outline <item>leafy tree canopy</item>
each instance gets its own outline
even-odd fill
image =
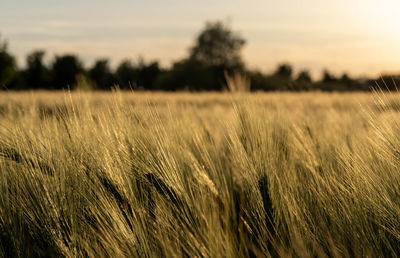
[[[200,63],[206,66],[224,66],[230,68],[241,67],[244,65],[240,55],[240,51],[245,44],[245,40],[239,35],[233,32],[228,25],[220,21],[215,22],[208,22],[204,30],[197,37],[195,45],[191,50],[189,59]]]
[[[63,56],[57,56],[54,62],[52,67],[53,77],[53,86],[59,89],[70,87],[74,87],[77,82],[77,78],[78,74],[85,72],[84,71],[82,64],[76,55],[65,55]]]
[[[38,50],[33,52],[27,56],[27,67],[25,71],[25,83],[26,83],[31,87],[35,89],[40,88],[47,88],[49,85],[50,81],[50,77],[48,68],[44,65],[43,60],[43,59],[45,55],[45,51],[41,50]]]
[[[98,89],[107,90],[111,89],[114,83],[115,85],[115,80],[110,68],[108,59],[98,59],[93,66],[89,71],[90,78],[92,79]]]
[[[13,80],[15,77],[17,73],[16,63],[14,57],[10,54],[8,53],[7,42],[2,40],[0,35],[0,88],[8,88],[10,84]]]

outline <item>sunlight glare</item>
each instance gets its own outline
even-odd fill
[[[400,35],[399,31],[400,27],[400,18],[399,14],[400,10],[400,1],[396,0],[384,0],[382,1],[370,0],[362,3],[361,5],[364,5],[364,7],[360,7],[368,12],[365,13],[371,27],[372,26],[375,32],[376,32],[380,35],[389,37],[390,39],[395,40],[400,42]]]

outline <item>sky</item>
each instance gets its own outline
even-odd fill
[[[147,61],[159,60],[162,66],[167,67],[176,61],[187,56],[196,36],[204,27],[206,21],[224,20],[230,23],[232,29],[247,40],[242,53],[247,67],[265,72],[272,72],[279,63],[291,63],[296,70],[309,69],[315,77],[321,74],[322,70],[327,69],[338,75],[346,72],[354,76],[374,76],[384,73],[400,72],[400,1],[396,0],[259,0],[221,0],[217,1],[205,0],[201,1],[185,0],[110,0],[0,0],[0,34],[8,41],[10,52],[15,55],[20,66],[24,67],[26,55],[34,50],[45,49],[49,61],[56,55],[71,53],[79,55],[87,67],[99,58],[109,58],[114,66],[124,59],[138,60],[139,55]]]

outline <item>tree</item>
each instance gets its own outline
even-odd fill
[[[130,60],[126,60],[122,62],[121,62],[116,71],[116,76],[119,86],[123,89],[127,89],[134,88],[138,77],[138,73],[134,66]]]
[[[145,89],[151,89],[149,90],[155,89],[155,82],[158,76],[160,75],[161,71],[161,70],[157,61],[146,64],[145,62],[140,62],[138,69],[138,77],[137,84]]]
[[[194,91],[207,90],[220,90],[222,85],[222,81],[219,81],[215,71],[213,71],[214,67],[206,67],[202,66],[195,62],[191,61],[187,59],[185,59],[178,62],[174,63],[173,67],[168,71],[160,74],[160,75],[155,83],[155,88],[165,90],[182,90],[182,89]],[[223,71],[220,73],[223,74]]]
[[[269,88],[273,90],[288,90],[293,88],[292,82],[292,76],[293,70],[291,65],[289,64],[283,63],[278,66],[276,70],[268,79],[271,86]]]
[[[307,70],[304,70],[300,71],[296,79],[296,81],[307,82],[307,83],[311,83],[312,81],[310,74]]]
[[[116,77],[121,88],[125,89],[129,89],[131,88],[136,89],[140,89],[153,90],[157,88],[156,83],[157,78],[162,72],[159,66],[158,62],[154,61],[155,62],[146,63],[140,56],[139,59],[136,63],[132,63],[130,60],[126,60],[121,63],[118,67],[116,71]]]
[[[323,75],[322,82],[325,83],[330,83],[337,82],[337,78],[333,75],[327,70],[325,70],[323,71]]]
[[[0,40],[0,88],[3,88],[7,89],[11,84],[16,77],[17,73],[16,63],[14,57],[10,54],[8,53],[8,49],[7,42],[1,40],[1,37]]]
[[[240,52],[245,43],[245,40],[237,34],[231,31],[230,27],[222,22],[219,21],[215,22],[207,22],[205,28],[197,37],[195,45],[191,50],[189,59],[195,61],[196,61],[205,66],[221,66],[232,69],[236,68],[237,69],[243,67],[243,62],[240,55]]]
[[[270,90],[270,85],[268,76],[263,73],[259,71],[248,71],[245,73],[249,76],[251,88],[252,91],[256,91],[263,90],[263,91]]]
[[[277,69],[274,75],[289,80],[291,79],[293,70],[290,64],[280,64]]]
[[[294,81],[294,89],[297,90],[310,90],[312,87],[312,80],[309,71],[305,70],[303,70],[298,73],[297,77]]]
[[[115,85],[115,80],[113,75],[109,66],[108,60],[106,59],[100,59],[95,62],[94,66],[90,69],[89,73],[91,80],[95,83],[97,88],[99,89],[106,90],[110,90],[113,85],[114,83]]]
[[[35,89],[42,88],[48,88],[50,83],[50,76],[48,68],[43,64],[43,59],[45,52],[41,50],[33,52],[27,56],[27,67],[24,73],[26,87]]]
[[[318,88],[325,91],[343,91],[347,90],[347,86],[342,83],[341,82],[337,77],[332,74],[327,70],[324,70],[323,72],[323,76],[321,80],[317,85]]]
[[[83,66],[77,57],[73,55],[66,55],[62,56],[57,56],[52,66],[52,70],[53,86],[57,89],[63,89],[68,87],[72,88],[76,86],[77,80],[78,75],[84,72]]]
[[[206,23],[205,29],[197,36],[194,46],[190,51],[188,58],[175,63],[170,71],[163,73],[157,81],[156,86],[158,88],[170,90],[183,89],[188,89],[197,91],[202,90],[222,90],[222,85],[226,85],[225,78],[225,72],[231,73],[235,71],[244,71],[244,64],[240,56],[240,52],[246,41],[231,30],[229,26],[219,21]]]

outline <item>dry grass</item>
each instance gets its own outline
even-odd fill
[[[229,94],[207,93],[200,94],[132,93],[74,93],[0,93],[0,252],[3,256],[130,257],[194,257],[335,256],[398,256],[400,252],[400,159],[399,94],[373,95],[365,93],[341,94],[313,93]]]

